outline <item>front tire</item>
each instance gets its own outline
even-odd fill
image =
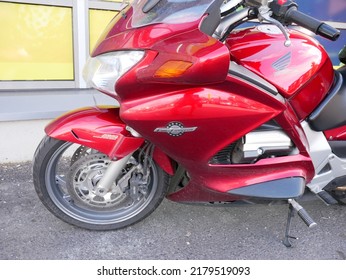
[[[98,195],[95,189],[97,184],[111,161],[106,155],[86,147],[45,136],[35,152],[33,168],[33,178],[35,189],[40,199],[47,209],[60,219],[70,224],[83,228],[93,230],[116,230],[134,224],[144,219],[156,209],[166,195],[168,183],[168,175],[149,157],[144,157],[141,150],[135,152],[107,194]],[[147,177],[142,167],[144,158],[147,160]]]

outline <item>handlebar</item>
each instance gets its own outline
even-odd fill
[[[275,0],[270,2],[269,7],[273,12],[273,16],[277,18],[279,21],[284,22],[289,24],[294,23],[311,31],[318,35],[323,37],[334,41],[337,40],[340,35],[340,31],[333,27],[319,20],[297,10],[298,5],[294,1],[290,0],[281,1]]]
[[[292,22],[313,32],[316,34],[333,41],[336,41],[340,35],[340,31],[329,25],[321,21],[310,16],[299,11],[298,11],[296,7],[290,7],[292,8],[288,9],[284,16],[285,21]]]
[[[252,19],[256,17],[260,20],[260,22],[264,21],[272,23],[279,27],[282,32],[286,37],[285,46],[289,46],[290,44],[289,34],[286,30],[283,25],[288,25],[294,23],[311,31],[316,34],[336,42],[340,35],[340,31],[326,23],[299,11],[298,10],[298,5],[292,0],[242,0],[232,1],[225,2],[221,15],[222,19],[214,34],[214,36],[222,41],[226,39],[227,35],[237,26],[246,20]],[[245,7],[245,9],[237,10],[239,6]]]

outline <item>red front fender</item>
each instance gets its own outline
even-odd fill
[[[75,143],[95,149],[105,154],[111,158],[121,158],[138,149],[143,143],[145,139],[134,137],[126,130],[126,124],[119,118],[119,108],[113,107],[87,107],[70,112],[58,118],[52,122],[45,128],[45,132],[51,137],[66,141]]]
[[[48,125],[45,129],[46,134],[54,138],[86,146],[97,150],[105,154],[111,158],[121,158],[138,149],[144,142],[144,138],[133,137],[126,129],[126,124],[119,118],[119,108],[113,107],[87,107],[70,112],[56,119]],[[174,172],[170,158],[158,148],[155,148],[154,159],[160,166],[164,170],[172,176]]]

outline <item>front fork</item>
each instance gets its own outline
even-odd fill
[[[132,155],[132,153],[118,160],[112,161],[111,162],[106,171],[101,179],[97,184],[95,191],[97,195],[102,196],[106,195],[110,192],[114,182],[118,178],[122,171],[126,166],[128,162]]]

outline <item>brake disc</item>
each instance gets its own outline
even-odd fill
[[[80,146],[74,153],[71,158],[71,166],[77,161],[81,158],[87,156],[91,154],[96,154],[100,153],[98,151],[85,146]]]
[[[67,178],[67,190],[74,202],[74,203],[87,208],[102,210],[109,210],[109,208],[113,207],[126,200],[127,196],[116,184],[115,181],[107,193],[97,194],[96,190],[97,184],[103,176],[107,168],[111,161],[106,155],[99,153],[94,154],[84,155],[71,165]]]

